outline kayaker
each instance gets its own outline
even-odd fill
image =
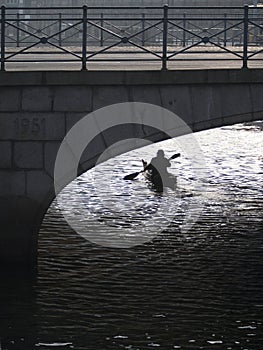
[[[138,175],[142,173],[146,173],[146,177],[151,181],[155,183],[161,184],[167,187],[171,187],[171,180],[172,179],[172,183],[176,183],[176,177],[175,177],[167,171],[167,168],[171,166],[170,160],[175,159],[181,156],[181,154],[177,153],[173,155],[168,159],[165,157],[164,152],[163,150],[159,150],[156,157],[152,158],[151,162],[147,165],[146,161],[142,159],[143,167],[144,169],[131,174],[125,176],[123,180],[134,180]],[[172,185],[173,188],[175,186],[173,185]]]
[[[154,177],[156,176],[160,176],[163,178],[164,178],[170,175],[168,171],[167,172],[167,168],[171,166],[171,164],[170,160],[165,157],[164,151],[160,149],[161,150],[158,150],[156,157],[152,158],[151,162],[147,165],[144,162],[144,170],[146,171],[150,171],[152,176]]]

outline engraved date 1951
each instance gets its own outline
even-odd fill
[[[44,136],[46,132],[46,122],[45,118],[16,118],[14,121],[15,131],[17,135],[22,136]]]

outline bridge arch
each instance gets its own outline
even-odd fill
[[[263,120],[263,86],[261,82],[263,78],[263,71],[259,70],[224,70],[212,71],[132,72],[72,72],[37,72],[28,74],[4,73],[0,85],[0,146],[2,151],[0,159],[0,175],[1,179],[0,192],[0,222],[3,229],[0,238],[0,262],[22,263],[31,266],[36,263],[37,243],[37,234],[46,211],[55,196],[53,182],[54,166],[58,150],[65,135],[78,121],[91,112],[112,104],[127,102],[136,102],[147,103],[161,107],[178,115],[187,126],[194,132],[237,123],[259,120]],[[164,140],[167,136],[163,130],[143,127],[133,119],[129,126],[119,126],[118,130],[110,129],[93,141],[92,149],[86,149],[80,161],[78,175],[94,166],[99,156],[111,143],[127,137],[147,139],[156,142]],[[173,136],[180,135],[176,131]]]

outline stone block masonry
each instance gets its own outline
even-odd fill
[[[21,108],[22,111],[30,112],[34,111],[39,113],[40,112],[48,112],[52,111],[53,107],[53,92],[51,88],[47,87],[24,87],[26,88],[22,89]]]
[[[35,142],[29,141],[20,141],[14,143],[14,155],[13,166],[14,168],[25,169],[43,169],[44,167],[44,144],[41,142],[33,141]]]
[[[16,112],[21,110],[21,88],[16,86],[8,87],[0,86],[0,112]]]
[[[12,166],[12,143],[9,141],[0,141],[0,169],[10,169]]]
[[[48,113],[40,112],[22,112],[10,113],[5,113],[7,112],[0,113],[0,140],[34,141],[57,140],[62,140],[65,134],[66,127],[65,126],[65,113],[57,112],[46,112]]]

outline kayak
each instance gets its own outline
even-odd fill
[[[151,186],[152,188],[158,192],[162,192],[164,188],[169,188],[174,190],[176,188],[177,184],[177,178],[171,174],[168,175],[163,178],[159,175],[151,175],[153,174],[149,171],[145,171],[144,174],[145,177],[147,181]]]
[[[177,177],[173,175],[168,173],[167,175],[160,177],[162,176],[158,173],[153,174],[151,170],[144,170],[144,176],[149,184],[151,185],[152,189],[158,192],[163,192],[164,187],[165,188],[169,188],[175,190],[177,185]],[[147,162],[143,160],[142,161],[144,169],[147,167]]]

